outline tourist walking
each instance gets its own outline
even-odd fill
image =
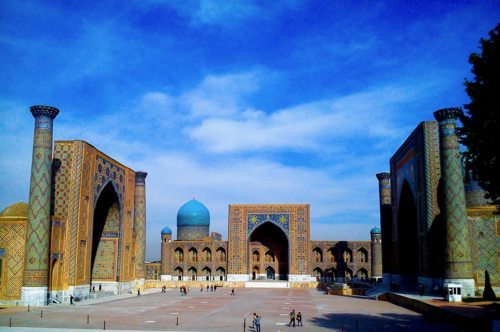
[[[234,296],[235,294],[234,287],[231,291],[231,295]]]
[[[261,316],[257,315],[256,314],[255,323],[256,332],[260,332],[261,331],[260,327],[261,323]]]
[[[297,326],[303,326],[302,321],[302,317],[301,312],[298,312],[297,315]]]
[[[256,313],[253,313],[252,328],[256,327],[255,326],[257,315]]]
[[[292,323],[294,328],[295,326],[296,314],[294,309],[292,309],[292,311],[290,313],[290,321],[288,325],[289,326],[291,326]]]

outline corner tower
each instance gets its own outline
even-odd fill
[[[378,280],[382,278],[382,233],[380,228],[376,227],[370,231],[371,239],[371,278],[374,280]]]
[[[49,276],[49,254],[51,187],[52,165],[53,121],[60,111],[54,107],[36,105],[29,108],[35,119],[34,137],[29,197],[27,233],[25,251],[25,270],[21,295],[22,302],[27,305],[40,306],[47,305],[47,299]]]
[[[169,280],[171,277],[171,272],[170,263],[171,259],[170,250],[170,246],[172,239],[172,230],[166,225],[161,232],[161,263],[160,268],[161,272],[161,280]]]

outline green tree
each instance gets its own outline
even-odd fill
[[[486,196],[496,203],[500,202],[500,23],[495,28],[489,32],[489,39],[482,38],[480,42],[481,54],[472,53],[469,58],[469,62],[472,66],[473,80],[465,80],[466,91],[470,98],[470,103],[463,105],[467,111],[461,119],[463,126],[460,131],[461,142],[467,147],[467,151],[464,153],[467,165],[472,169],[483,189],[487,192]]]

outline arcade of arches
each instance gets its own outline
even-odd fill
[[[219,233],[213,233],[209,236],[193,240],[173,240],[169,227],[162,234],[162,262],[147,263],[148,279],[161,279],[165,281],[246,281],[257,280],[320,281],[338,281],[354,279],[369,280],[372,276],[372,242],[380,245],[380,234],[372,235],[372,241],[310,241],[309,236],[309,206],[299,204],[279,205],[275,204],[259,205],[229,205],[229,232],[227,241],[222,241]],[[186,224],[186,215],[184,210],[182,222]],[[191,227],[183,224],[180,227]]]

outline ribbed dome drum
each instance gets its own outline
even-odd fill
[[[177,240],[200,240],[208,236],[209,236],[210,214],[207,208],[200,202],[194,199],[182,205],[177,214]]]

